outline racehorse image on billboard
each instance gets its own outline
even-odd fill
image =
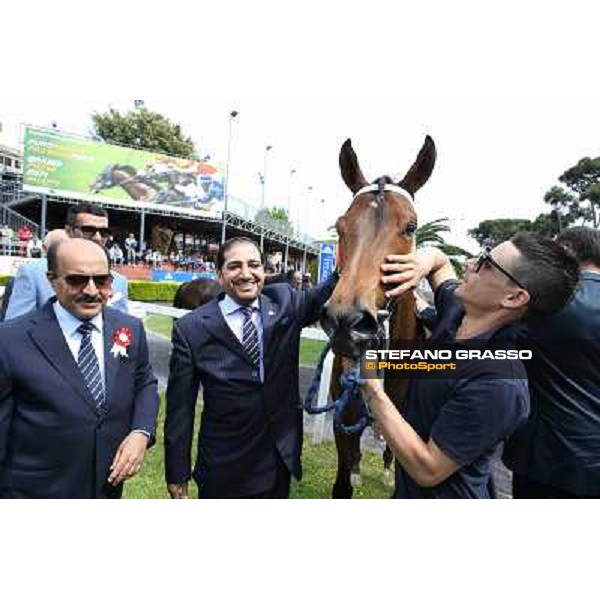
[[[161,188],[151,182],[140,179],[135,168],[129,165],[123,165],[113,164],[107,166],[90,187],[90,191],[97,193],[105,189],[109,189],[113,187],[121,186],[133,200],[152,201],[161,190]]]
[[[330,393],[332,398],[339,398],[341,393],[342,356],[358,360],[363,349],[376,347],[385,341],[384,322],[388,318],[390,339],[414,340],[423,337],[422,327],[416,315],[414,294],[408,292],[393,303],[386,299],[380,266],[385,262],[388,255],[412,253],[415,249],[415,234],[417,227],[417,216],[413,196],[429,179],[435,164],[436,152],[433,140],[428,135],[416,159],[402,181],[395,182],[388,176],[380,177],[369,184],[362,172],[349,139],[341,147],[339,161],[342,178],[354,196],[346,213],[337,220],[336,227],[339,237],[339,281],[322,314],[321,323],[329,338],[335,357]],[[334,428],[338,459],[337,475],[332,492],[333,498],[351,498],[353,492],[351,473],[360,459],[360,438],[363,428],[353,428],[364,406],[359,401],[348,404],[340,419],[340,426]],[[405,396],[409,380],[391,378],[383,382],[386,393],[400,407]],[[389,466],[392,460],[391,452],[387,451],[384,457]]]

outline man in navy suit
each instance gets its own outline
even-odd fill
[[[286,284],[272,284],[263,290],[265,276],[261,252],[251,239],[234,237],[221,246],[217,259],[218,278],[225,291],[220,296],[177,321],[173,330],[173,348],[167,392],[167,410],[165,426],[165,458],[167,488],[172,499],[188,497],[188,480],[193,476],[198,486],[200,498],[288,498],[291,476],[301,477],[301,452],[303,437],[303,413],[298,389],[299,337],[302,328],[316,321],[337,280],[336,274],[328,282],[307,292],[298,292]],[[191,462],[195,409],[200,382],[203,386],[203,410],[198,443],[198,456],[193,474]]]
[[[32,310],[40,308],[55,294],[46,276],[47,268],[46,258],[40,258],[29,262],[20,268],[15,279],[5,318],[7,320],[20,316]],[[68,237],[89,239],[104,247],[109,236],[108,221],[108,213],[102,208],[95,205],[79,203],[71,206],[68,212],[64,231]],[[112,295],[108,302],[110,306],[124,312],[128,312],[127,300],[128,296],[127,279],[116,272],[112,272],[113,279],[112,288]],[[47,251],[52,240],[46,240]],[[55,230],[48,235],[57,233],[62,230]]]
[[[153,441],[158,409],[157,381],[149,364],[147,343],[141,321],[105,305],[111,294],[111,276],[105,252],[98,244],[82,239],[69,239],[52,246],[48,254],[48,276],[56,295],[41,309],[0,325],[0,498],[117,498],[121,496],[123,481],[137,473],[142,463],[147,445]]]

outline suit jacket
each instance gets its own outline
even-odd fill
[[[47,258],[40,258],[28,262],[18,270],[4,320],[9,320],[27,313],[33,310],[40,309],[55,293],[47,278]],[[112,287],[114,292],[114,296],[109,304],[110,306],[126,313],[128,312],[127,300],[128,298],[127,279],[118,273],[113,271],[112,272],[114,278]]]
[[[274,483],[278,456],[297,479],[301,477],[301,453],[303,430],[303,411],[298,389],[299,341],[302,328],[316,321],[324,304],[330,296],[337,281],[336,274],[326,283],[307,292],[296,292],[288,284],[276,284],[265,287],[259,301],[263,327],[264,382],[260,381],[259,371],[246,354],[242,345],[227,325],[218,304],[223,295],[178,320],[173,328],[173,347],[167,391],[167,410],[165,426],[165,458],[167,483],[183,483],[192,476],[191,452],[196,401],[200,382],[203,386],[203,410],[198,442],[198,455],[193,475],[203,497],[237,497],[261,493],[269,489]]]
[[[0,497],[53,498],[108,498],[121,496],[122,487],[108,486],[109,467],[120,443],[134,429],[144,429],[154,436],[158,406],[157,381],[150,366],[144,329],[140,320],[113,309],[105,308],[103,324],[105,367],[106,410],[100,415],[60,328],[50,300],[42,309],[13,320],[0,324]],[[128,360],[111,354],[113,332],[120,327],[128,327],[132,332],[132,343],[127,350]]]

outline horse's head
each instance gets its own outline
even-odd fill
[[[321,317],[321,323],[331,339],[335,353],[355,357],[365,348],[376,342],[380,331],[378,311],[387,307],[380,267],[388,254],[408,254],[414,249],[417,218],[412,196],[429,179],[435,163],[436,153],[433,141],[428,135],[424,144],[411,168],[400,182],[394,183],[390,177],[382,177],[369,184],[363,175],[349,139],[344,143],[340,152],[340,169],[344,181],[353,194],[353,200],[348,210],[336,223],[339,241],[338,267],[340,271],[339,281]]]
[[[118,166],[114,164],[112,165],[108,165],[97,178],[94,183],[90,187],[90,191],[97,193],[104,189],[108,189],[113,187],[117,184],[114,178],[114,173]]]

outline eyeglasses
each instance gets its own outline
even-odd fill
[[[97,289],[101,290],[110,288],[114,277],[110,274],[91,275],[71,274],[62,276],[68,285],[74,289],[83,290],[88,286],[90,280],[92,280]]]
[[[493,259],[491,255],[491,247],[485,247],[478,256],[474,268],[474,270],[477,274],[486,263],[491,265],[497,269],[512,282],[522,289],[527,290],[527,287],[520,282],[510,273]]]
[[[98,233],[102,238],[108,238],[110,234],[109,228],[99,228],[92,226],[82,226],[74,225],[73,228],[79,230],[84,238],[89,239],[93,238]]]

